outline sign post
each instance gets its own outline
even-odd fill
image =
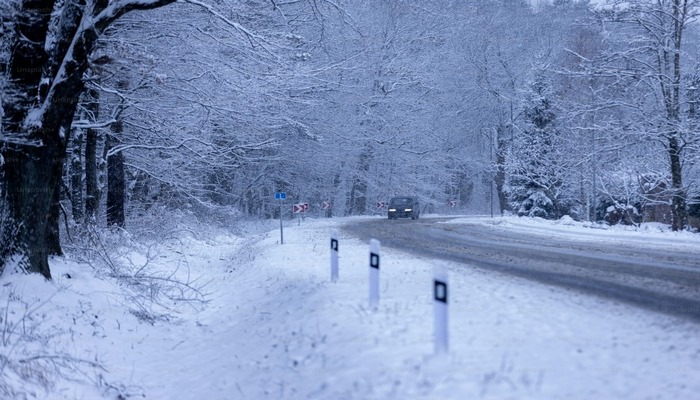
[[[279,199],[279,207],[280,229],[280,244],[284,244],[283,237],[283,231],[282,210],[282,204],[284,199],[286,199],[286,192],[276,192],[275,195],[275,199]]]
[[[339,273],[338,262],[339,250],[338,233],[334,230],[331,234],[330,244],[331,250],[331,282],[337,282]]]
[[[369,285],[369,292],[370,306],[374,308],[378,306],[379,300],[379,278],[380,256],[380,241],[375,239],[370,239],[370,261],[369,276],[370,280]]]
[[[442,354],[448,352],[448,274],[447,269],[443,266],[434,266],[434,282],[433,286],[434,304],[434,344],[435,354]]]

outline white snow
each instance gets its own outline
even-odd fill
[[[477,224],[497,229],[503,229],[523,235],[565,239],[571,241],[579,241],[605,243],[623,243],[629,246],[637,246],[647,249],[656,249],[667,252],[676,249],[691,252],[700,252],[700,235],[687,231],[672,232],[669,226],[661,223],[643,223],[640,227],[625,225],[609,225],[601,223],[587,222],[578,222],[567,216],[557,221],[546,220],[541,218],[533,218],[508,216],[491,218],[487,217],[472,217],[456,218],[443,222],[450,224]]]
[[[30,109],[25,119],[23,124],[23,128],[28,130],[42,127],[42,119],[45,111],[42,106],[40,107],[35,107]]]
[[[54,282],[48,283],[38,277],[6,273],[0,278],[1,308],[10,311],[0,325],[9,326],[23,316],[20,300],[36,311],[24,321],[34,323],[1,338],[0,356],[26,360],[33,354],[70,356],[103,364],[105,372],[87,364],[81,365],[83,383],[51,376],[56,385],[47,393],[39,384],[23,387],[43,399],[145,398],[152,399],[582,399],[693,399],[700,391],[697,369],[700,362],[700,335],[694,323],[597,298],[450,263],[420,258],[383,246],[381,252],[380,304],[375,311],[368,305],[369,245],[339,230],[340,276],[337,283],[330,283],[330,233],[351,219],[337,218],[286,222],[283,245],[279,244],[279,229],[242,238],[220,231],[189,233],[149,251],[158,255],[151,263],[165,272],[174,269],[207,283],[208,302],[202,309],[180,302],[168,321],[139,322],[115,280],[96,277],[92,268],[70,260],[52,259]],[[449,354],[433,356],[433,267],[440,263],[449,269]],[[592,229],[569,219],[558,222],[514,218],[465,218],[461,223],[481,223],[530,232],[544,231],[585,238],[612,233],[613,229]],[[639,232],[614,229],[614,236],[645,246],[639,238],[651,236],[679,246],[700,249],[696,236],[661,232]],[[0,377],[22,389],[19,376],[6,368]]]

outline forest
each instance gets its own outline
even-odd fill
[[[280,218],[292,218],[292,203],[311,203],[309,214],[320,217],[381,214],[377,205],[395,195],[416,194],[427,213],[508,214],[549,219],[570,218],[612,224],[666,223],[676,230],[699,228],[700,210],[700,42],[698,26],[700,2],[693,0],[560,0],[533,2],[518,0],[3,0],[0,4],[0,166],[0,272],[10,265],[51,278],[47,257],[62,254],[62,245],[73,235],[87,235],[93,229],[129,229],[130,222],[150,213],[184,210],[203,217]],[[280,209],[274,193],[287,192],[285,207]]]

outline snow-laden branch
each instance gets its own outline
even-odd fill
[[[188,142],[194,142],[210,147],[214,145],[197,138],[187,138],[178,144],[170,146],[148,145],[133,144],[127,145],[115,146],[110,149],[107,154],[107,157],[109,157],[126,150],[133,149],[156,150],[176,150],[182,148],[186,146]]]
[[[92,122],[85,120],[74,121],[72,125],[73,128],[82,129],[96,129],[108,127],[117,122],[116,118],[101,122]]]
[[[162,7],[173,3],[177,0],[124,0],[120,1],[113,1],[102,10],[94,10],[98,13],[86,24],[80,28],[87,29],[91,28],[95,29],[99,32],[103,32],[106,28],[119,18],[130,11],[143,10],[148,10]]]
[[[176,0],[177,2],[189,4],[198,6],[203,8],[226,24],[235,29],[246,36],[249,40],[252,46],[255,46],[256,43],[260,43],[261,47],[265,48],[263,44],[269,44],[269,42],[263,37],[256,34],[250,30],[246,28],[239,23],[232,21],[217,11],[211,6],[198,0]]]
[[[219,149],[216,145],[197,138],[190,137],[183,140],[179,143],[171,146],[137,144],[129,144],[112,147],[107,154],[107,157],[111,156],[123,151],[131,149],[152,150],[176,150],[185,148],[198,155],[203,158],[207,157],[188,147],[188,143],[193,142],[210,148]],[[219,153],[228,153],[232,152],[257,150],[268,147],[276,143],[274,139],[268,139],[261,142],[239,145],[228,148],[222,150],[218,150]]]

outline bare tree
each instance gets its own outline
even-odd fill
[[[684,184],[684,155],[692,133],[687,130],[684,120],[687,116],[683,111],[684,97],[688,87],[686,80],[688,55],[685,51],[685,36],[690,25],[700,14],[700,3],[694,0],[656,0],[652,1],[609,1],[601,14],[604,21],[612,22],[618,36],[625,44],[619,51],[606,54],[603,64],[608,68],[607,72],[614,71],[627,82],[642,82],[651,92],[654,97],[648,100],[645,108],[640,108],[639,120],[645,123],[638,128],[643,131],[652,131],[665,147],[670,184],[668,190],[672,207],[672,229],[681,231],[687,224],[687,188]]]

